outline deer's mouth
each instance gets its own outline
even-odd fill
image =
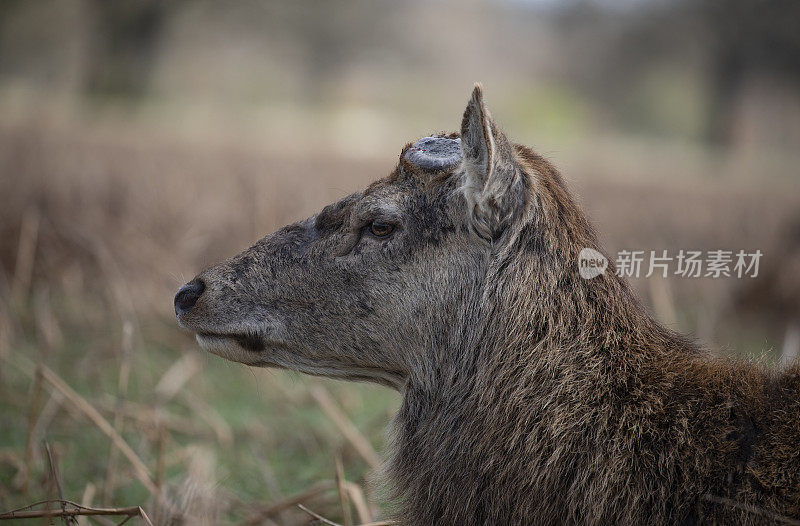
[[[327,360],[318,358],[312,359],[296,353],[296,349],[285,341],[278,341],[257,333],[249,333],[197,331],[196,338],[201,347],[206,351],[232,361],[251,366],[293,370],[312,375],[355,381],[370,381],[379,383],[399,390],[405,382],[406,375],[402,370],[367,365],[343,364],[335,360]]]
[[[245,350],[255,353],[264,351],[266,347],[265,341],[263,337],[254,333],[219,333],[203,331],[197,333],[197,337],[198,341],[201,345],[223,341],[233,341]]]
[[[265,339],[257,334],[245,333],[222,333],[203,331],[197,331],[196,339],[201,348],[208,352],[229,360],[249,365],[260,366],[263,361],[264,352],[267,346]]]

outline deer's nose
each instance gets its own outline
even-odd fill
[[[205,285],[203,281],[199,279],[195,279],[184,285],[177,293],[174,299],[174,303],[176,315],[179,316],[189,311],[196,303],[205,289]]]

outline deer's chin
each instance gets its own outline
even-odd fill
[[[249,365],[260,365],[263,361],[262,355],[263,345],[255,346],[252,337],[238,336],[234,335],[207,333],[197,333],[196,338],[200,346],[206,351],[229,360]]]

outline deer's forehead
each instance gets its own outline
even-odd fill
[[[382,189],[372,188],[365,192],[355,193],[325,207],[315,218],[315,228],[322,233],[339,229],[347,225],[353,217],[360,218],[368,216],[379,216],[383,215],[398,216],[402,214],[403,195],[387,186]]]
[[[315,227],[321,233],[338,230],[349,220],[353,204],[361,198],[361,194],[356,193],[327,206],[315,217]]]
[[[440,174],[433,180],[430,175],[424,178],[406,175],[398,177],[397,172],[403,171],[401,166],[391,177],[376,181],[362,192],[355,193],[325,207],[315,218],[315,225],[318,231],[322,233],[338,230],[345,227],[353,220],[360,221],[393,218],[399,219],[408,215],[419,216],[423,212],[430,212],[429,208],[443,205],[446,200],[444,195],[453,190],[452,171]],[[419,210],[420,205],[427,210]]]

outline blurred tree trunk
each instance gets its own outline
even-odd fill
[[[88,0],[93,22],[93,45],[88,58],[84,82],[84,90],[90,95],[117,96],[135,98],[143,96],[149,88],[151,70],[158,52],[165,23],[169,13],[176,6],[176,2],[163,2],[159,0]]]
[[[726,49],[713,60],[713,65],[709,77],[709,94],[706,139],[711,145],[730,145],[734,139],[735,111],[738,103],[745,71],[741,56],[734,52],[730,52]]]
[[[711,144],[730,146],[735,136],[735,115],[744,84],[749,76],[765,75],[790,81],[800,78],[800,29],[797,24],[800,19],[800,0],[704,0],[688,3],[690,13],[695,8],[704,23],[710,46],[709,107],[707,138]]]

